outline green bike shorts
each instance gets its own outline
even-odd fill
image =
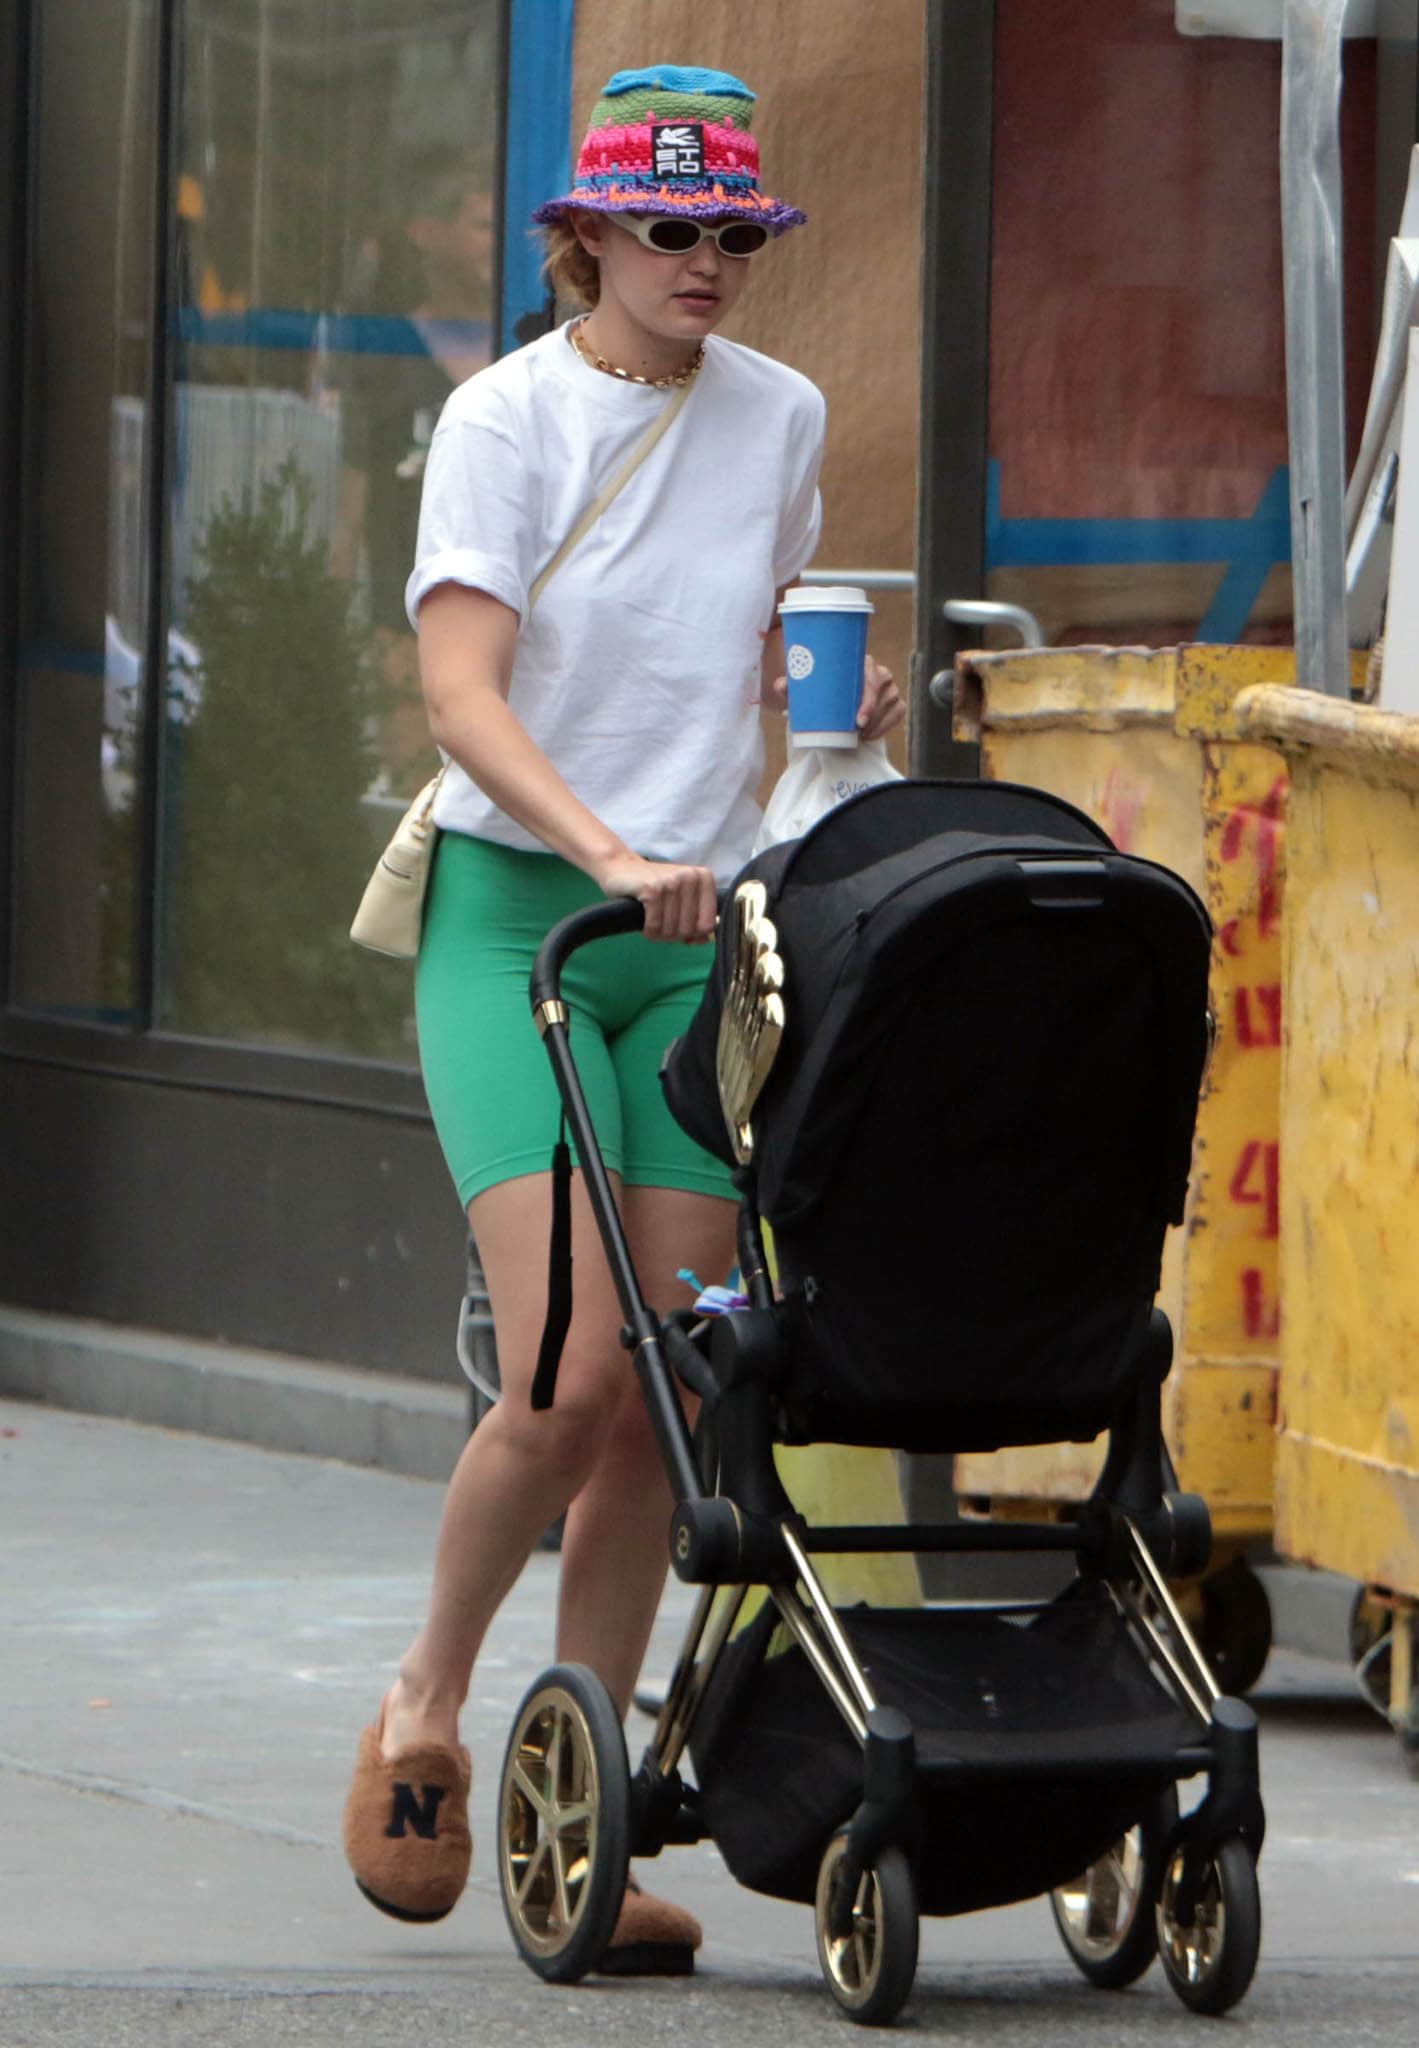
[[[528,988],[534,955],[553,925],[571,912],[603,899],[593,880],[557,856],[517,850],[455,832],[443,832],[437,841],[416,972],[416,1010],[421,1071],[439,1140],[463,1205],[501,1181],[548,1170],[559,1126],[560,1099],[548,1057],[532,1020]],[[563,972],[562,994],[569,1007],[571,1047],[607,1167],[629,1185],[667,1187],[735,1199],[729,1171],[682,1132],[665,1105],[657,1073],[667,1046],[687,1027],[703,993],[712,955],[711,946],[651,941],[638,933],[590,943],[573,955]]]

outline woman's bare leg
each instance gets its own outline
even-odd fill
[[[466,1443],[448,1488],[437,1544],[428,1618],[405,1656],[385,1702],[381,1740],[387,1757],[421,1740],[453,1744],[475,1657],[489,1624],[544,1529],[563,1512],[593,1470],[609,1432],[629,1366],[619,1343],[621,1315],[579,1174],[573,1180],[574,1309],[552,1409],[538,1415],[530,1407],[530,1389],[546,1311],[551,1175],[539,1174],[505,1182],[474,1199],[469,1211],[496,1327],[502,1395]]]
[[[558,1657],[589,1664],[603,1678],[623,1716],[628,1711],[665,1579],[672,1495],[646,1406],[629,1357],[623,1352],[623,1380],[614,1426],[605,1439],[599,1459],[570,1507],[564,1532],[558,1618]],[[677,1190],[629,1188],[621,1202],[634,1262],[647,1300],[663,1311],[690,1299],[676,1272],[686,1266],[708,1282],[723,1280],[733,1262],[736,1207],[731,1201]]]
[[[530,1389],[545,1313],[551,1177],[537,1174],[506,1183],[475,1199],[470,1214],[496,1326],[503,1396],[470,1437],[450,1483],[437,1544],[428,1620],[405,1656],[385,1703],[381,1743],[387,1756],[424,1739],[452,1745],[478,1650],[488,1626],[544,1529],[567,1509],[558,1615],[558,1656],[588,1664],[604,1679],[623,1713],[627,1710],[664,1581],[671,1493],[631,1360],[619,1344],[621,1313],[579,1174],[573,1180],[574,1311],[552,1410],[540,1415],[530,1410]],[[628,1236],[645,1295],[662,1308],[684,1296],[678,1267],[721,1277],[732,1264],[735,1210],[730,1201],[670,1190],[630,1189],[621,1197]]]

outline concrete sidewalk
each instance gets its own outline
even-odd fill
[[[494,1880],[491,1802],[507,1727],[524,1688],[551,1657],[557,1560],[535,1555],[499,1618],[480,1665],[465,1731],[475,1755],[478,1858],[468,1895],[448,1922],[419,1930],[379,1917],[358,1898],[338,1848],[339,1814],[356,1738],[421,1610],[441,1488],[424,1481],[10,1401],[0,1403],[0,1485],[6,1548],[5,1708],[0,1736],[0,2042],[7,2048],[73,2043],[414,2042],[474,2029],[478,2041],[633,2041],[810,2043],[829,2019],[807,1911],[741,1891],[710,1847],[669,1852],[647,1875],[702,1916],[708,1932],[701,1970],[692,1984],[540,1988],[511,1953]],[[1272,1829],[1263,1870],[1268,1932],[1261,1977],[1242,2013],[1263,2042],[1349,2042],[1411,2039],[1419,1891],[1419,1792],[1406,1781],[1391,1736],[1357,1703],[1344,1669],[1283,1654],[1263,1692],[1264,1766]],[[911,2009],[930,2038],[1081,2044],[1128,2011],[1159,2048],[1196,2037],[1155,1971],[1129,1999],[1100,2007],[1066,1964],[1043,1901],[954,1922],[923,1922],[921,1987]],[[667,1670],[690,1596],[671,1586],[648,1668]]]

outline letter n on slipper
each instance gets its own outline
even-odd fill
[[[344,1849],[359,1888],[373,1905],[397,1918],[419,1922],[438,1920],[450,1912],[467,1884],[472,1848],[467,1815],[472,1768],[467,1749],[431,1744],[417,1746],[389,1761],[383,1756],[376,1728],[364,1730],[344,1814]]]

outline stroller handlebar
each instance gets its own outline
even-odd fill
[[[593,940],[638,931],[644,927],[644,905],[635,898],[612,898],[572,913],[553,927],[539,949],[534,962],[530,982],[530,1001],[535,1012],[543,1002],[559,1000],[561,974],[566,961],[574,951]]]

